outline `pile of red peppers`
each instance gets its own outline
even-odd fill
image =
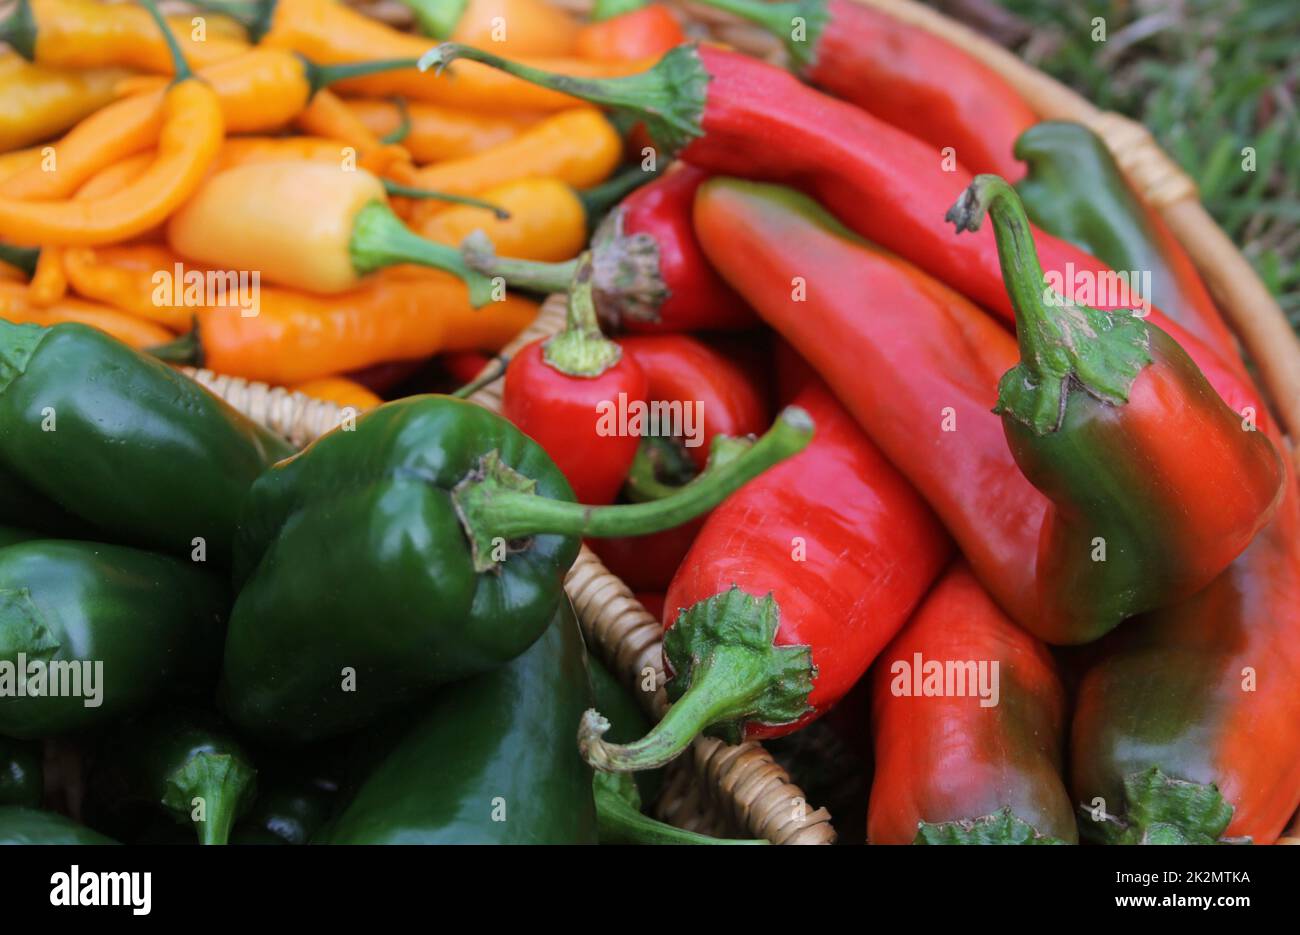
[[[1000,76],[939,39],[846,0],[704,0],[787,38],[795,16],[808,31],[788,47],[791,70],[708,45],[678,45],[646,72],[613,79],[570,78],[448,42],[425,56],[425,69],[468,58],[605,108],[650,139],[659,174],[606,217],[581,260],[564,266],[509,260],[467,243],[466,262],[519,288],[570,292],[567,328],[514,357],[504,380],[505,413],[549,452],[584,503],[646,502],[671,495],[789,403],[811,415],[816,431],[807,449],[749,482],[703,517],[654,535],[592,543],[606,563],[662,615],[669,713],[639,739],[614,744],[605,712],[588,711],[579,728],[579,750],[596,769],[614,773],[654,769],[681,755],[700,734],[735,742],[791,734],[823,716],[858,685],[865,704],[830,723],[873,752],[866,835],[870,843],[1273,843],[1300,805],[1300,510],[1289,449],[1193,265],[1084,128],[1044,123]],[[1115,271],[1147,272],[1158,288],[1143,291]]]

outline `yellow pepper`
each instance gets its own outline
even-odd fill
[[[14,53],[0,53],[0,152],[9,152],[53,137],[113,100],[117,84],[131,73],[121,69],[100,69],[74,70],[30,64]]]

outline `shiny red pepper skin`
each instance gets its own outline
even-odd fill
[[[634,590],[661,591],[667,588],[703,524],[704,518],[698,517],[680,526],[645,536],[592,540],[586,543],[597,555],[609,571]]]
[[[1014,320],[991,228],[955,238],[945,222],[946,212],[973,179],[964,166],[947,167],[932,146],[850,104],[803,85],[789,72],[745,55],[709,46],[680,46],[666,54],[650,71],[614,79],[574,79],[529,68],[471,47],[444,43],[431,58],[444,64],[460,57],[481,61],[520,77],[610,107],[642,120],[663,149],[706,171],[790,184],[813,195],[852,230],[907,260],[1008,321]],[[1189,354],[1230,407],[1239,412],[1251,405],[1261,420],[1265,409],[1239,371],[1152,306],[1146,320],[1170,334]],[[1082,278],[1102,284],[1115,272],[1070,243],[1033,231],[1043,270],[1071,286]],[[1098,308],[1138,307],[1117,301],[1093,301]]]
[[[1118,541],[1110,562],[1093,564],[1089,550],[1072,549],[1082,525],[1067,482],[1054,491],[1042,475],[1036,480],[1056,498],[1052,504],[1023,475],[1008,446],[1002,421],[990,414],[999,379],[1020,358],[1013,338],[969,303],[914,268],[851,237],[810,200],[786,189],[716,178],[702,188],[696,204],[696,225],[704,248],[719,271],[741,290],[756,310],[823,375],[867,431],[932,504],[968,556],[980,580],[1015,619],[1041,639],[1064,644],[1093,640],[1129,615],[1189,596],[1222,571],[1250,539],[1236,536],[1242,504],[1269,503],[1277,487],[1226,484],[1217,496],[1197,486],[1198,472],[1243,482],[1255,476],[1231,471],[1249,456],[1273,455],[1262,434],[1245,435],[1229,414],[1226,428],[1221,406],[1203,382],[1185,385],[1156,363],[1142,369],[1128,403],[1096,417],[1096,423],[1135,423],[1158,412],[1166,416],[1121,446],[1094,425],[1098,451],[1108,444],[1146,465],[1164,497],[1194,490],[1191,504],[1161,501],[1161,524],[1136,530],[1147,536],[1121,555]],[[1151,574],[1130,588],[1116,584],[1130,554]],[[1087,598],[1090,585],[1096,597],[1064,606],[1056,598],[1068,584]],[[788,285],[793,274],[806,278],[806,302],[794,299]],[[1117,486],[1125,496],[1145,482],[1136,467],[1137,481]],[[1197,554],[1188,556],[1182,542],[1197,542],[1210,537]],[[1196,432],[1169,434],[1164,426],[1203,426]],[[1160,545],[1169,529],[1180,533],[1167,551]],[[1100,508],[1114,509],[1128,502],[1115,495]],[[1261,514],[1247,510],[1246,520],[1259,523]]]
[[[1068,724],[1066,694],[1046,646],[1013,624],[996,606],[963,563],[958,563],[939,582],[907,625],[877,660],[871,675],[875,772],[868,811],[868,842],[876,844],[949,843],[1074,843],[1078,836],[1071,801],[1063,779],[1064,747]],[[927,694],[923,679],[927,663],[985,665],[985,689],[997,689],[996,704],[986,704],[968,680],[962,694]]]
[[[543,358],[546,339],[539,339],[522,348],[512,359],[505,374],[502,414],[546,450],[569,482],[579,503],[598,505],[612,503],[623,484],[640,442],[638,435],[602,432],[603,411],[618,406],[621,394],[628,402],[646,399],[648,385],[645,373],[633,356],[625,352],[613,366],[592,377],[574,376],[561,372]]]
[[[702,426],[701,444],[685,448],[698,471],[703,469],[714,438],[719,435],[738,437],[762,432],[771,420],[763,393],[743,367],[703,342],[689,335],[645,335],[617,338],[616,342],[640,365],[648,380],[647,400],[686,403],[697,409]]]
[[[590,763],[602,769],[643,769],[667,762],[702,730],[730,742],[789,734],[822,715],[854,686],[879,652],[905,622],[952,555],[951,542],[924,501],[867,438],[822,383],[810,382],[794,401],[813,418],[817,430],[806,451],[750,482],[713,510],[667,592],[664,653],[668,692],[674,703],[667,716],[642,740],[623,746],[604,744],[585,721],[579,743]]]
[[[644,235],[653,239],[658,251],[658,275],[668,295],[649,316],[633,309],[610,316],[605,304],[600,305],[602,315],[615,319],[618,326],[629,332],[646,333],[744,329],[756,325],[756,318],[740,299],[711,268],[702,254],[691,223],[691,214],[695,193],[708,174],[683,164],[633,192],[611,214],[604,224],[629,236]]]
[[[1025,173],[1012,151],[1018,135],[1039,120],[1033,111],[999,74],[972,55],[931,32],[855,0],[799,0],[771,3],[754,0],[704,0],[705,5],[721,8],[761,25],[784,43],[793,64],[806,79],[822,89],[861,108],[939,149],[953,147],[957,161],[974,173],[991,172],[1013,181]],[[792,39],[791,20],[801,15],[807,32]]]

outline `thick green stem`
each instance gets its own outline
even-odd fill
[[[170,26],[157,7],[154,0],[139,0],[140,4],[144,6],[159,28],[167,45],[174,67],[174,82],[178,83],[193,77],[193,73]]]
[[[668,498],[649,503],[595,507],[540,497],[533,492],[534,483],[503,464],[494,450],[480,459],[479,467],[453,489],[453,500],[472,548],[476,570],[487,571],[499,564],[491,557],[498,540],[510,541],[541,534],[605,537],[638,536],[678,526],[714,507],[737,489],[773,465],[802,451],[813,437],[814,423],[804,410],[791,406],[782,411],[771,429],[743,453],[720,465],[709,465],[696,480]]]
[[[683,473],[687,460],[675,443],[671,439],[656,437],[643,437],[639,443],[637,452],[627,474],[623,490],[627,498],[633,502],[645,502],[663,499],[676,493],[686,482],[672,483],[661,480],[661,476],[669,474],[676,475]]]
[[[19,0],[8,16],[0,25],[0,42],[6,43],[23,58],[30,62],[34,61],[38,28],[29,0]]]
[[[765,845],[770,843],[761,839],[751,840],[721,839],[677,828],[644,815],[634,803],[637,799],[634,785],[626,775],[598,773],[593,781],[593,790],[597,813],[599,839],[602,844],[667,845]],[[631,785],[631,798],[621,789],[624,783]]]
[[[405,98],[399,96],[392,98],[394,106],[398,109],[399,125],[393,131],[380,137],[380,141],[387,145],[401,144],[408,136],[412,127],[412,122],[409,110]]]
[[[8,244],[0,243],[0,261],[22,271],[30,277],[34,274],[41,250],[37,247],[22,247]]]
[[[468,0],[399,0],[402,4],[408,7],[414,14],[423,34],[438,39],[447,39],[453,34],[468,4]]]
[[[946,215],[958,232],[978,230],[986,212],[992,219],[1003,279],[1015,313],[1021,361],[1000,380],[997,411],[1021,421],[1039,435],[1056,431],[1062,424],[1069,392],[1075,385],[1103,402],[1119,406],[1127,401],[1129,389],[1143,367],[1151,361],[1148,326],[1126,309],[1107,313],[1075,303],[1055,291],[1044,274],[1038,258],[1029,221],[1015,189],[997,175],[985,174],[977,176]]]
[[[818,45],[829,16],[827,0],[794,0],[770,3],[759,0],[699,0],[703,5],[730,13],[757,25],[781,41],[797,71],[806,72],[815,63]]]
[[[383,59],[325,65],[316,64],[299,55],[304,64],[311,96],[323,88],[341,81],[373,74],[416,68],[419,60],[406,58],[400,59]]]
[[[182,767],[167,779],[164,804],[183,815],[190,815],[201,800],[204,820],[193,823],[201,845],[223,845],[227,843],[230,831],[238,817],[250,805],[255,792],[256,771],[238,755],[205,751],[190,756]]]
[[[665,635],[664,654],[674,673],[667,687],[674,702],[662,720],[641,739],[628,744],[610,744],[602,739],[610,723],[595,710],[586,711],[578,732],[579,751],[592,766],[602,771],[634,771],[661,767],[686,750],[695,738],[706,732],[735,744],[743,740],[746,723],[791,724],[810,711],[808,700],[816,674],[809,647],[777,645],[774,641],[779,627],[779,609],[771,595],[760,600],[736,587],[700,602],[685,610]]]
[[[508,220],[511,214],[501,207],[486,201],[472,197],[407,186],[387,179],[382,180],[386,192],[391,196],[404,197],[415,199],[432,200],[475,207],[491,211],[500,220]]]
[[[701,123],[710,76],[705,69],[694,46],[685,45],[669,50],[654,67],[640,74],[604,79],[583,78],[553,73],[504,59],[483,50],[455,43],[443,43],[420,58],[420,70],[436,69],[438,73],[459,57],[482,63],[535,84],[593,103],[626,112],[643,122],[653,138],[671,155],[702,133]]]
[[[491,280],[466,266],[459,252],[453,248],[427,240],[411,232],[386,203],[375,201],[363,208],[355,219],[349,251],[357,274],[364,275],[379,269],[403,263],[413,263],[442,270],[461,278],[468,287],[471,304],[476,308],[492,301],[493,286]]]
[[[500,278],[513,288],[540,293],[568,292],[577,272],[578,260],[555,263],[547,263],[498,257],[490,238],[481,231],[476,230],[466,237],[461,247],[461,255],[468,268],[491,278]]]
[[[618,344],[605,338],[601,332],[593,302],[592,255],[588,252],[579,256],[567,303],[566,327],[559,333],[547,340],[543,346],[543,360],[561,373],[576,377],[594,378],[616,365],[622,359],[622,350]]]

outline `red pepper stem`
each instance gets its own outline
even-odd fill
[[[758,0],[698,0],[702,5],[725,11],[755,24],[782,42],[797,71],[807,71],[815,61],[817,48],[824,28],[829,19],[827,0],[792,0],[769,3]]]
[[[403,263],[414,263],[445,271],[460,278],[468,287],[471,304],[477,309],[493,300],[493,285],[490,279],[467,267],[458,250],[448,246],[432,242],[411,232],[386,203],[377,200],[362,208],[354,219],[350,253],[354,269],[361,276],[379,269]]]
[[[535,482],[504,465],[494,450],[480,459],[479,467],[456,486],[452,496],[473,553],[476,570],[488,571],[506,559],[499,555],[499,545],[541,534],[605,537],[637,536],[676,527],[712,509],[730,494],[773,465],[803,450],[813,437],[813,419],[802,409],[791,406],[778,415],[775,425],[742,454],[721,465],[709,465],[696,480],[671,497],[646,503],[594,507],[541,497],[534,492]]]
[[[456,59],[463,58],[482,63],[534,84],[631,115],[643,122],[653,138],[671,154],[681,149],[692,139],[703,134],[701,124],[709,76],[693,45],[681,45],[667,52],[654,67],[639,74],[600,79],[576,77],[549,72],[505,59],[480,49],[456,43],[442,43],[420,58],[420,70],[436,69],[438,74]]]
[[[593,302],[592,259],[590,252],[585,252],[577,259],[577,267],[569,294],[565,329],[544,342],[542,352],[544,361],[559,372],[578,378],[593,378],[616,366],[622,357],[622,347],[602,336]]]
[[[162,34],[172,60],[175,73],[173,83],[179,83],[193,77],[193,73],[170,26],[157,7],[154,0],[139,0],[156,23]]]
[[[1073,302],[1053,289],[1042,271],[1025,209],[1013,187],[998,175],[983,174],[976,177],[945,216],[961,232],[978,230],[986,212],[992,219],[1003,278],[1015,312],[1021,361],[1000,380],[997,411],[1019,420],[1039,434],[1050,434],[1061,427],[1071,386],[1076,385],[1103,402],[1119,406],[1127,401],[1129,389],[1143,367],[1151,361],[1148,326],[1127,309],[1107,313]]]
[[[624,745],[606,743],[602,738],[610,723],[595,710],[586,711],[578,730],[579,751],[592,766],[602,771],[634,771],[662,767],[688,748],[694,739],[706,731],[733,744],[743,740],[745,723],[792,724],[811,710],[807,701],[816,675],[809,647],[778,645],[774,642],[779,625],[779,609],[771,594],[760,600],[736,587],[700,602],[685,610],[665,636],[664,653],[675,674],[666,687],[675,699],[664,718],[640,740]]]
[[[29,0],[19,0],[8,16],[0,25],[0,43],[7,43],[16,53],[29,62],[34,62],[37,37],[37,25]]]

